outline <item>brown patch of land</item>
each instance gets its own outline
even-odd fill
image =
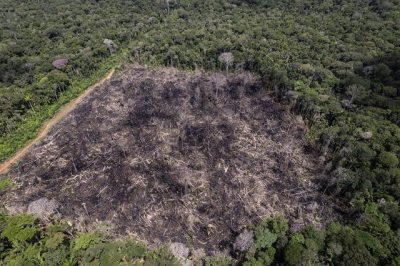
[[[231,75],[203,73],[190,74],[173,69],[149,70],[139,66],[129,66],[127,70],[114,77],[110,83],[93,91],[76,106],[60,123],[56,124],[42,141],[31,149],[9,175],[18,184],[16,189],[0,197],[2,202],[24,206],[41,197],[57,200],[60,204],[59,213],[83,228],[92,228],[100,222],[105,222],[117,233],[133,233],[150,243],[171,241],[212,250],[225,249],[235,235],[245,227],[262,219],[282,214],[290,220],[292,228],[296,229],[311,223],[322,224],[332,219],[333,212],[315,182],[319,178],[318,155],[304,137],[307,128],[300,119],[287,112],[268,95],[257,79],[247,73]]]

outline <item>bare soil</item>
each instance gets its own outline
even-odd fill
[[[190,74],[170,68],[151,70],[135,65],[113,77],[109,83],[98,88],[85,98],[59,123],[54,126],[46,137],[32,148],[17,166],[13,167],[9,175],[18,184],[16,189],[0,196],[0,201],[7,205],[27,206],[31,202],[43,197],[60,202],[59,213],[83,230],[89,230],[104,223],[117,234],[133,234],[150,243],[181,242],[189,246],[214,251],[228,249],[234,237],[246,227],[262,219],[278,215],[286,216],[295,230],[311,223],[319,225],[331,220],[334,215],[332,208],[320,191],[315,181],[322,178],[318,163],[318,154],[306,140],[304,136],[307,129],[301,119],[287,112],[268,95],[257,79],[246,73],[230,75],[203,73]]]

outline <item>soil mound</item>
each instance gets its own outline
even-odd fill
[[[306,128],[301,120],[286,112],[270,98],[257,80],[248,73],[230,75],[202,73],[190,74],[173,69],[150,70],[137,66],[129,66],[127,70],[113,77],[109,84],[99,88],[83,100],[68,116],[55,126],[44,140],[35,146],[9,174],[17,184],[16,190],[0,196],[0,200],[5,203],[26,206],[40,198],[48,198],[59,203],[58,213],[85,229],[94,227],[103,222],[118,233],[132,233],[149,242],[177,242],[210,250],[225,249],[246,226],[273,215],[281,214],[289,218],[294,229],[309,223],[319,224],[331,219],[332,211],[318,192],[318,187],[314,182],[318,174],[317,155],[304,138]]]

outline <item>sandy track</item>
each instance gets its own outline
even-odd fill
[[[54,116],[54,117],[44,123],[38,133],[36,137],[32,140],[24,147],[17,151],[16,154],[9,159],[0,164],[0,174],[6,174],[9,170],[12,165],[18,161],[24,156],[25,156],[32,146],[41,141],[48,133],[52,127],[60,121],[75,108],[77,104],[79,104],[82,100],[99,86],[103,84],[109,80],[113,75],[116,69],[112,69],[108,74],[95,84],[86,89],[85,92],[61,108]]]

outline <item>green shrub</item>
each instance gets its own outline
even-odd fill
[[[16,246],[19,246],[31,241],[32,241],[39,231],[36,221],[32,216],[24,214],[13,216],[7,217],[5,226],[0,236],[6,238]]]
[[[285,258],[284,256],[285,262],[289,265],[300,265],[303,259],[303,253],[305,252],[305,248],[301,243],[295,242],[291,242],[285,249]]]
[[[1,179],[0,182],[0,192],[4,191],[5,190],[14,186],[14,184],[11,179],[7,178],[3,179]]]
[[[385,260],[390,253],[382,244],[378,238],[367,232],[358,229],[354,229],[347,226],[343,226],[338,224],[333,224],[328,227],[327,234],[327,253],[329,260],[335,264],[342,265],[376,265],[381,260]]]
[[[376,156],[376,152],[370,148],[368,144],[361,142],[357,142],[353,150],[353,156],[354,160],[358,162],[359,165],[364,166],[362,165],[369,166],[371,162]]]
[[[152,251],[146,254],[144,260],[144,265],[149,266],[162,266],[166,265],[171,266],[179,266],[179,264],[175,257],[165,248],[160,249],[155,251]]]
[[[384,86],[383,89],[383,93],[385,96],[392,97],[396,97],[397,95],[397,88],[390,86]]]
[[[256,247],[258,249],[262,249],[267,248],[272,246],[272,244],[276,241],[278,237],[277,234],[272,233],[269,229],[264,226],[258,226],[255,231]]]
[[[203,259],[203,262],[204,266],[228,266],[233,264],[233,263],[232,259],[224,255],[217,255],[212,257],[208,256]]]
[[[100,243],[103,241],[101,237],[96,233],[87,233],[79,235],[74,241],[73,244],[73,251],[77,252],[78,251],[85,250],[92,246]]]
[[[0,213],[0,265],[46,265],[50,266],[61,265],[65,266],[88,265],[110,266],[115,265],[147,265],[151,266],[156,265],[178,265],[177,261],[166,248],[157,249],[149,252],[144,245],[137,241],[131,238],[118,240],[114,240],[95,232],[76,235],[72,233],[73,231],[67,225],[62,223],[50,224],[41,226],[32,216],[27,215],[7,216]],[[229,265],[228,260],[210,257],[208,265]]]
[[[278,235],[279,236],[284,236],[287,232],[289,228],[288,221],[284,218],[280,216],[273,219],[269,222],[270,226],[271,232]]]
[[[24,265],[29,266],[35,266],[43,264],[43,261],[41,255],[41,250],[39,246],[40,245],[29,245],[20,253],[13,254],[5,258],[5,265],[16,266]]]
[[[378,161],[383,167],[390,168],[394,168],[398,165],[399,161],[396,155],[390,152],[381,152],[378,157]]]

